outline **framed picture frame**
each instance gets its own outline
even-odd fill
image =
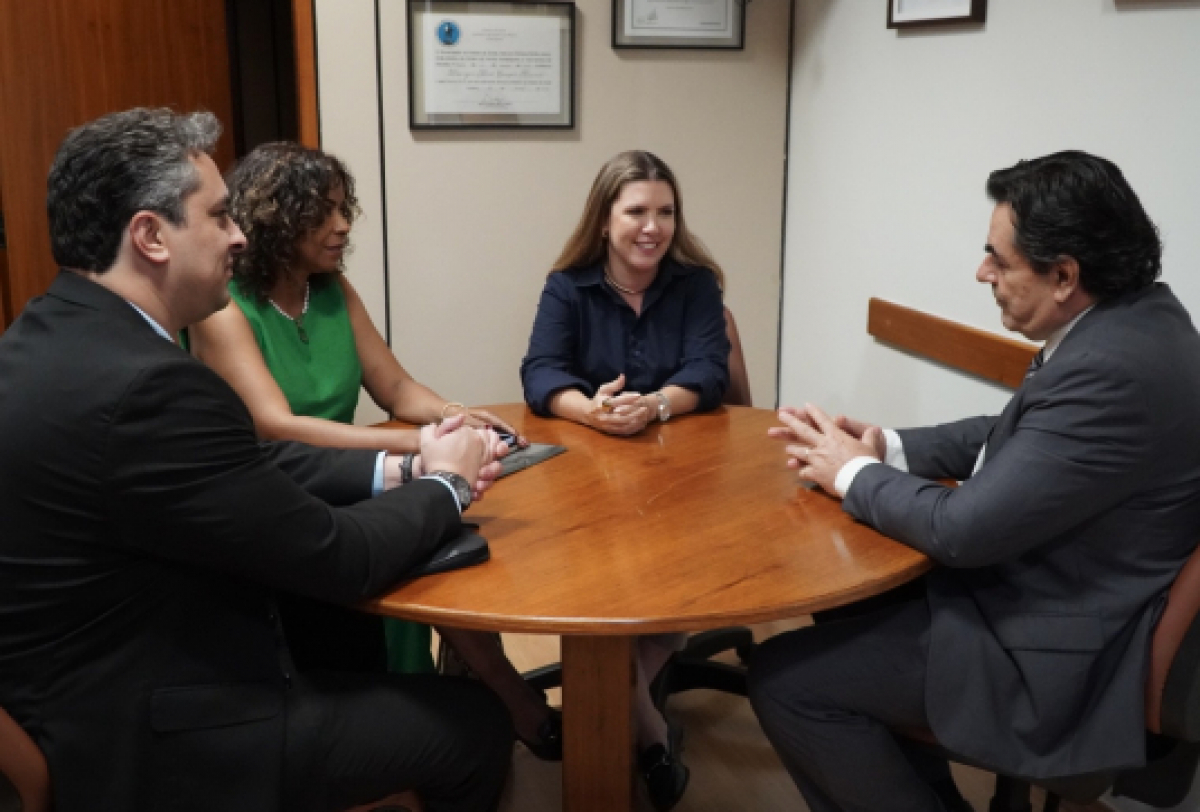
[[[746,0],[612,0],[612,48],[617,49],[675,49],[744,50]]]
[[[888,8],[887,28],[899,29],[923,26],[969,22],[982,24],[986,21],[986,10],[987,0],[887,0]]]
[[[409,124],[411,130],[536,128],[541,129],[572,129],[575,125],[575,60],[576,8],[574,2],[502,2],[498,0],[407,0],[409,105]]]

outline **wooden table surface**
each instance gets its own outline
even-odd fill
[[[765,434],[778,421],[770,410],[735,407],[654,424],[635,438],[611,437],[564,420],[538,418],[521,405],[487,407],[532,441],[564,445],[568,452],[501,480],[467,513],[490,543],[492,559],[483,565],[408,582],[367,606],[370,611],[435,624],[485,630],[563,634],[564,682],[564,810],[628,810],[632,791],[632,659],[635,636],[648,633],[697,630],[798,616],[873,595],[914,578],[930,567],[926,557],[853,521],[829,495],[800,487],[778,443]]]

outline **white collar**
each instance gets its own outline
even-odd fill
[[[1043,346],[1042,351],[1043,362],[1048,361],[1051,356],[1056,350],[1070,330],[1076,325],[1081,318],[1093,309],[1095,305],[1093,304],[1082,311],[1069,322],[1056,330],[1047,338]]]
[[[153,329],[165,339],[175,344],[175,342],[167,331],[154,319],[138,306],[127,300],[128,304],[140,314],[149,324]]]

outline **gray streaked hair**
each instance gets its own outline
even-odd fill
[[[108,114],[70,131],[57,151],[48,178],[47,207],[53,256],[59,266],[102,273],[114,264],[124,229],[138,211],[152,211],[178,226],[185,222],[185,199],[199,187],[200,178],[191,158],[212,153],[223,129],[214,114],[206,112],[179,114],[167,109],[139,108]]]

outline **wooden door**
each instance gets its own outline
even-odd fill
[[[44,291],[58,271],[50,254],[45,198],[47,173],[57,146],[70,128],[108,112],[139,106],[168,106],[180,111],[204,109],[214,112],[227,128],[217,149],[217,165],[227,167],[233,157],[230,76],[224,0],[5,0],[0,3],[0,151],[0,193],[6,225],[8,278],[0,281],[1,330],[29,301]]]
[[[9,322],[8,287],[7,240],[4,224],[4,215],[2,173],[0,173],[0,333],[4,332]]]

